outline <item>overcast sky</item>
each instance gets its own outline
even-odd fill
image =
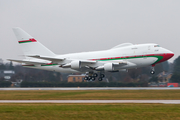
[[[121,43],[130,42],[135,44],[146,43],[155,43],[174,52],[175,56],[170,60],[171,62],[180,55],[180,0],[0,0],[0,57],[4,60],[8,58],[19,58],[19,55],[23,54],[19,47],[15,36],[12,30],[13,27],[20,27],[55,53],[60,54],[79,52],[88,51],[92,51],[108,49]]]

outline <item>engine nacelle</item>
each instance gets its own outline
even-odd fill
[[[74,69],[80,69],[81,67],[81,61],[77,60],[75,60],[71,62],[71,68]]]
[[[113,63],[107,63],[105,64],[104,65],[104,70],[107,71],[114,71],[114,68]]]

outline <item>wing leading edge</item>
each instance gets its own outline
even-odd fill
[[[8,59],[7,60],[20,63],[33,64],[47,64],[47,62],[42,62],[36,61],[22,60]]]

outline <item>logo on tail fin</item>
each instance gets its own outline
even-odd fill
[[[23,43],[36,42],[37,42],[34,38],[30,38],[29,40],[18,41],[20,44]]]

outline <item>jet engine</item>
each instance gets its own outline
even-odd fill
[[[107,63],[105,64],[104,65],[104,70],[107,71],[114,71],[114,67],[113,63]]]
[[[81,61],[77,60],[75,60],[71,62],[71,68],[74,69],[80,69],[81,67]]]

